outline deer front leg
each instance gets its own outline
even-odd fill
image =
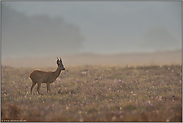
[[[47,93],[50,92],[50,83],[47,83]]]

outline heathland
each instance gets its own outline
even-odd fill
[[[119,64],[101,65],[97,64],[85,65],[69,66],[65,65],[66,70],[61,72],[61,74],[51,86],[51,92],[47,94],[46,91],[46,84],[42,84],[40,90],[41,94],[37,94],[36,87],[34,87],[32,96],[30,93],[30,88],[32,83],[28,75],[36,68],[39,69],[38,67],[16,67],[4,65],[1,66],[1,121],[161,121],[182,121],[182,63],[158,64],[149,63],[148,65],[131,65]],[[40,67],[41,70],[50,71],[54,71],[56,68],[56,63],[54,61],[55,67]]]

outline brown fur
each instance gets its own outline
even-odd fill
[[[62,60],[57,59],[57,64],[58,66],[56,70],[57,71],[51,72],[42,71],[38,70],[34,70],[30,75],[31,81],[32,79],[32,85],[30,90],[32,95],[32,90],[36,83],[37,83],[37,91],[40,95],[40,91],[39,93],[40,89],[41,83],[46,83],[47,85],[47,93],[50,92],[50,83],[53,83],[60,74],[61,70],[65,70],[65,69],[62,63]]]

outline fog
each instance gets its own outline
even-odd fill
[[[36,15],[31,17],[26,16],[24,13],[19,13],[15,11],[8,6],[3,6],[2,23],[3,23],[2,28],[2,41],[3,55],[12,57],[13,56],[43,56],[67,54],[78,52],[82,47],[82,43],[85,37],[81,35],[79,27],[65,21],[60,17],[51,18],[47,15],[39,15],[41,16]]]
[[[128,53],[147,52],[165,50],[174,50],[181,49],[181,2],[140,2],[126,2],[120,1],[109,2],[103,1],[98,2],[92,1],[88,2],[80,1],[72,2],[74,1],[64,2],[66,1],[58,2],[8,2],[2,1],[2,58],[25,57],[41,57],[54,56],[69,55],[85,53],[105,54]]]

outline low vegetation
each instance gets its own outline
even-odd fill
[[[146,66],[126,67],[118,66],[98,66],[95,65],[91,66],[82,66],[66,68],[57,79],[54,83],[51,84],[51,92],[47,94],[46,84],[42,84],[40,90],[41,95],[36,93],[36,86],[33,90],[33,95],[30,94],[30,88],[32,83],[29,77],[29,75],[33,69],[31,68],[17,68],[2,66],[1,73],[2,71],[1,80],[1,121],[75,121],[160,121],[182,121],[182,65],[168,65],[160,66],[156,65]],[[55,70],[55,68],[45,68],[41,70]]]

